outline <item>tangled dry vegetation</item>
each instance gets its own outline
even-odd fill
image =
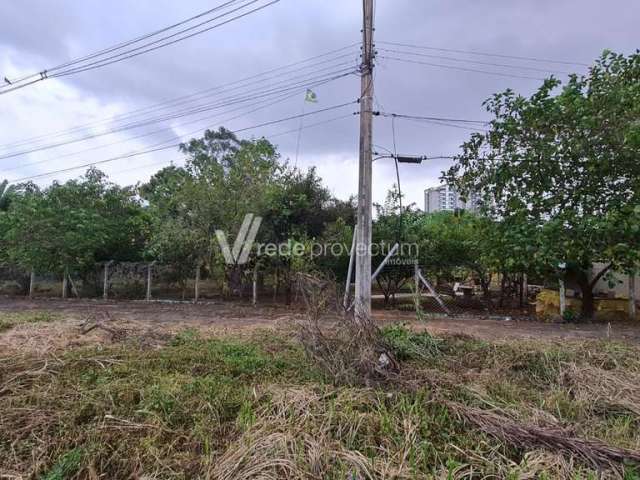
[[[108,346],[79,348],[37,357],[30,355],[0,355],[0,478],[83,479],[111,478],[164,479],[448,479],[496,478],[513,479],[638,479],[640,440],[640,348],[602,341],[557,344],[528,341],[495,344],[463,336],[433,337],[426,332],[415,333],[399,325],[362,332],[362,323],[353,323],[326,305],[337,300],[328,283],[311,281],[304,294],[314,314],[294,331],[256,331],[245,337],[202,338],[195,330],[184,330],[161,348],[118,340]]]

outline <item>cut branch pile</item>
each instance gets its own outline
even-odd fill
[[[107,323],[113,323],[113,319],[109,312],[105,310],[97,310],[89,313],[80,326],[81,332],[84,335],[94,330],[99,329],[109,333],[112,341],[121,341],[125,339],[128,334],[127,330],[107,325]]]
[[[303,298],[306,306],[306,316],[299,324],[301,341],[308,356],[326,371],[339,384],[370,384],[385,380],[398,371],[398,364],[389,348],[384,343],[380,331],[370,318],[355,318],[353,314],[345,311],[340,304],[338,288],[334,281],[320,275],[298,274],[297,287]]]

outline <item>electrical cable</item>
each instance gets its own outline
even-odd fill
[[[30,143],[49,137],[53,138],[66,135],[95,126],[131,118],[143,113],[148,113],[155,110],[161,110],[165,107],[191,103],[198,97],[208,97],[214,94],[222,93],[254,84],[260,84],[281,76],[299,72],[323,64],[329,63],[353,55],[349,53],[336,56],[288,71],[287,69],[344,51],[355,46],[355,43],[347,46],[289,64],[278,67],[253,75],[185,95],[120,114],[114,117],[90,122],[70,128],[16,141],[0,146],[0,149],[6,149]]]
[[[464,67],[459,67],[448,65],[425,62],[389,56],[379,56],[381,58],[390,60],[429,66],[454,70],[485,74],[506,77],[533,80],[543,81],[546,79],[539,77],[535,77],[505,73],[501,72],[495,72],[477,69],[473,69]]]
[[[182,144],[180,143],[175,143],[169,145],[133,152],[127,154],[93,162],[52,171],[30,176],[28,176],[12,180],[10,183],[14,183],[27,181],[48,176],[93,166],[99,164],[109,163],[115,161],[134,157],[146,154],[178,147]],[[253,129],[272,125],[299,118],[302,116],[310,116],[355,104],[357,101],[347,102],[318,110],[266,122],[252,126],[234,130],[232,133],[238,133]]]
[[[114,172],[106,172],[110,175],[125,173],[142,169],[150,166],[161,165],[167,163],[172,163],[174,160],[161,160],[163,161],[149,163],[132,168],[123,170],[118,170]],[[343,115],[322,121],[310,124],[303,126],[303,129],[313,128],[317,126],[338,121],[344,119],[353,117],[355,113],[348,113],[350,114]],[[298,132],[300,128],[292,129],[274,134],[268,135],[269,139],[284,135]]]
[[[130,45],[164,32],[181,25],[185,24],[214,12],[231,4],[238,2],[240,0],[232,0],[179,22],[155,31],[115,45],[67,62],[51,68],[47,69],[47,71],[51,71],[69,66],[93,58],[102,54],[109,53],[116,50]],[[12,79],[11,83],[17,83],[32,78],[40,76],[40,73],[34,73],[16,79]]]
[[[2,155],[0,155],[0,159],[6,159],[80,142],[83,141],[148,125],[208,111],[218,108],[222,108],[227,106],[252,100],[288,91],[313,84],[319,81],[332,81],[352,74],[356,71],[352,68],[345,68],[334,72],[326,73],[319,76],[306,78],[292,86],[288,86],[281,88],[277,88],[257,93],[253,92],[249,95],[242,96],[229,99],[220,103],[209,104],[195,109],[188,109],[169,115],[165,115],[140,122],[129,123],[108,131],[96,133],[73,139],[45,145]]]
[[[490,121],[482,120],[476,120],[453,118],[430,116],[420,116],[404,114],[393,113],[383,112],[378,112],[381,116],[390,117],[394,117],[404,119],[423,120],[438,121],[449,122],[472,123],[484,124],[485,125],[490,123]]]
[[[274,0],[226,20],[180,37],[179,36],[206,24],[222,18],[245,8],[260,0],[250,0],[245,3],[222,14],[167,36],[117,54],[92,62],[84,64],[86,61],[122,48],[122,46],[111,47],[100,52],[88,55],[79,60],[75,60],[58,65],[34,74],[28,75],[17,81],[11,81],[6,85],[0,86],[0,95],[11,92],[50,78],[60,77],[98,68],[121,61],[168,46],[219,27],[268,7],[280,1]],[[233,0],[208,11],[210,13],[225,7],[234,5],[238,0]],[[127,47],[142,40],[135,40],[121,44]],[[204,12],[184,22],[188,22],[207,13]],[[63,69],[74,65],[81,65],[74,68]],[[175,27],[167,27],[161,31],[166,31]],[[34,79],[28,82],[22,83],[27,79]],[[159,31],[151,35],[156,35]]]
[[[99,149],[108,147],[149,136],[168,131],[173,132],[176,126],[182,126],[207,120],[208,121],[219,118],[222,114],[231,113],[240,109],[236,108],[225,112],[221,112],[213,116],[202,118],[165,128],[145,133],[114,142],[100,145],[58,156],[54,159],[49,158],[42,160],[21,164],[14,167],[0,169],[4,172],[14,171],[25,167],[32,166],[78,155]],[[250,110],[237,115],[218,121],[222,124],[242,117],[285,101],[295,96],[299,95],[300,91],[278,97],[275,101],[270,100],[266,104],[255,107],[255,104]],[[186,136],[194,134],[202,130],[200,127],[199,129],[185,134]],[[261,104],[266,101],[263,100],[257,103]],[[242,109],[246,108],[246,105],[239,108]],[[160,145],[167,142],[160,142]],[[158,145],[151,145],[152,147]]]
[[[426,58],[432,58],[456,62],[467,63],[489,66],[508,68],[520,70],[527,70],[537,72],[567,75],[573,74],[571,72],[561,71],[545,69],[534,67],[513,65],[501,63],[484,62],[475,60],[461,59],[447,56],[435,55],[391,49],[383,48],[378,49],[382,51],[397,54],[415,56]]]
[[[280,1],[281,0],[273,0],[266,4],[209,27],[174,40],[142,50],[145,46],[136,48],[130,51],[137,53],[131,53],[127,55],[123,54],[119,54],[106,59],[90,63],[88,65],[65,71],[49,76],[50,77],[61,77],[96,69],[138,56],[179,42],[219,27],[263,9]],[[259,0],[251,0],[250,2],[227,13],[219,16],[214,19],[222,18],[230,13],[240,10],[246,6],[254,3]],[[165,38],[171,38],[179,34],[174,34]],[[148,45],[159,43],[161,41],[155,41]]]
[[[394,156],[395,167],[397,180],[398,196],[399,209],[398,228],[396,234],[396,243],[398,243],[402,240],[403,226],[403,217],[402,198],[402,194],[400,182],[399,166],[398,161],[396,142],[395,119],[393,115],[391,119]]]
[[[428,50],[455,53],[460,53],[472,55],[495,57],[500,58],[519,60],[542,63],[550,63],[568,65],[575,65],[585,67],[589,67],[590,65],[586,63],[568,61],[549,59],[545,59],[533,57],[500,54],[458,49],[445,48],[441,48],[429,46],[395,42],[381,41],[379,39],[378,43],[382,44]]]

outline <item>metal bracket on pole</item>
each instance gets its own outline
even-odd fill
[[[380,264],[372,275],[371,279],[371,283],[372,283],[388,262],[392,256],[394,256],[400,246],[397,242],[392,248],[384,259]],[[355,300],[351,302],[351,303],[347,311],[351,310],[354,306]]]
[[[397,242],[392,248],[384,259],[376,269],[374,273],[372,275],[371,281],[373,284],[373,282],[388,262],[392,256],[394,256],[400,246]]]
[[[349,305],[349,301],[352,275],[355,258],[355,252],[357,237],[357,228],[354,227],[352,243],[350,252],[350,256],[345,287],[343,302],[343,306],[346,310]]]
[[[418,267],[417,273],[418,277],[427,288],[431,294],[436,300],[448,316],[451,313],[444,303],[441,298],[433,288],[429,282],[425,279]]]

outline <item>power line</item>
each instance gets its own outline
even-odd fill
[[[353,74],[355,70],[352,68],[343,68],[343,69],[313,77],[308,77],[300,81],[293,85],[287,85],[282,88],[273,88],[267,91],[243,93],[244,96],[239,96],[223,100],[220,102],[203,106],[193,109],[189,109],[166,115],[142,121],[126,124],[108,131],[87,135],[77,138],[1,155],[0,159],[6,159],[55,148],[120,132],[182,117],[205,112],[235,104],[254,100],[258,98],[266,97],[306,86],[315,86],[317,82],[323,83],[347,76]]]
[[[463,119],[442,117],[430,116],[420,116],[404,114],[393,113],[385,112],[378,112],[380,116],[389,117],[393,117],[405,119],[423,120],[440,121],[451,122],[470,123],[487,124],[491,122],[484,120],[477,120]]]
[[[60,76],[60,73],[51,73],[66,67],[70,67],[99,56],[133,44],[160,33],[167,31],[176,26],[184,24],[201,17],[207,14],[212,13],[232,4],[237,3],[238,0],[232,0],[184,21],[151,33],[130,41],[124,42],[113,47],[107,48],[95,53],[86,55],[78,59],[72,60],[57,66],[51,67],[40,72],[26,76],[21,79],[9,82],[9,85],[0,86],[0,93],[5,93],[22,87],[27,85],[13,85],[17,82],[32,78],[36,79],[28,83],[28,85],[51,77]],[[203,23],[210,22],[232,13],[236,9],[214,18],[210,19]],[[198,27],[198,25],[190,27],[188,30]],[[130,51],[138,50],[146,45],[142,46]],[[164,39],[161,39],[151,43],[156,43]],[[118,55],[126,55],[126,51]],[[252,3],[258,0],[252,0]],[[4,92],[1,91],[4,87]]]
[[[585,67],[591,66],[587,63],[559,60],[538,58],[534,57],[510,55],[482,52],[478,51],[457,49],[433,47],[433,46],[420,45],[405,43],[378,41],[377,43],[396,46],[405,47],[428,50],[455,53],[460,53],[472,55],[484,56],[519,60],[542,63],[550,63],[568,65],[575,65]]]
[[[154,148],[134,152],[102,160],[84,164],[25,177],[12,180],[11,183],[17,183],[53,175],[60,173],[64,173],[75,170],[90,167],[95,165],[108,163],[119,160],[126,159],[146,154],[179,147],[182,142]],[[252,126],[234,130],[233,133],[238,133],[252,129],[264,127],[307,116],[313,115],[341,108],[351,105],[356,104],[356,100],[309,112],[266,122]]]
[[[153,162],[142,165],[128,169],[122,170],[118,170],[114,172],[107,172],[111,175],[125,173],[138,170],[152,166],[158,165],[162,165],[168,163],[172,163],[174,160],[163,160],[158,162]],[[304,130],[348,118],[352,118],[355,114],[350,112],[349,114],[343,115],[322,121],[302,126]],[[293,133],[297,133],[299,130],[299,126],[298,128],[292,129],[274,134],[267,135],[269,139]]]
[[[353,44],[286,65],[278,67],[234,81],[212,87],[196,92],[178,97],[145,107],[137,109],[118,115],[113,118],[98,120],[74,127],[17,141],[0,146],[0,149],[6,149],[32,143],[49,137],[54,138],[71,134],[78,131],[105,124],[132,118],[158,110],[188,104],[198,100],[197,97],[205,98],[256,84],[264,85],[264,83],[278,77],[295,73],[323,64],[329,63],[353,55],[351,53],[335,56],[334,54],[352,48],[354,44]],[[312,61],[315,63],[291,70],[291,67],[298,66]],[[329,59],[318,61],[314,60],[332,55]]]
[[[115,45],[67,62],[54,67],[49,68],[47,71],[52,71],[72,65],[79,62],[93,58],[101,54],[109,53],[116,50],[133,44],[169,30],[216,11],[229,5],[237,2],[239,0],[232,0],[223,4],[188,18],[182,21],[155,31]],[[40,73],[35,73],[24,76],[20,78],[12,79],[11,84],[18,83],[28,79],[40,76]]]
[[[463,59],[447,56],[427,54],[394,49],[380,48],[381,51],[397,54],[415,56],[426,58],[433,58],[455,62],[468,63],[489,66],[499,67],[520,70],[526,70],[545,73],[553,73],[565,75],[570,75],[572,72],[552,70],[526,66],[501,63],[497,63],[474,60]]]
[[[204,121],[210,121],[214,119],[218,119],[225,113],[231,113],[247,107],[245,106],[224,112],[220,112],[213,116],[209,116],[182,123],[174,126],[148,132],[125,139],[103,145],[101,145],[59,156],[54,159],[46,159],[19,165],[9,168],[1,169],[5,172],[17,170],[26,167],[36,165],[66,158],[102,148],[110,147],[111,146],[168,131],[173,132],[175,126],[183,126]],[[223,124],[277,104],[289,99],[302,93],[306,90],[306,86],[294,92],[282,95],[273,100],[268,98],[255,103],[251,109],[240,114],[220,120],[218,123]],[[200,132],[203,128],[201,128],[188,132],[183,136],[190,136]],[[314,88],[330,82],[328,80],[310,85]],[[166,140],[150,146],[153,147],[158,146],[167,142]]]
[[[410,121],[418,123],[425,123],[434,125],[443,126],[475,132],[488,132],[488,130],[480,128],[474,128],[447,122],[427,120],[421,120],[407,119]]]
[[[50,78],[60,77],[98,68],[162,48],[201,34],[229,23],[261,10],[278,2],[280,0],[274,0],[220,22],[192,32],[191,31],[239,11],[255,3],[260,0],[250,0],[239,6],[219,15],[171,34],[111,56],[87,63],[87,61],[138,43],[151,37],[162,33],[206,15],[234,5],[239,0],[232,0],[181,22],[135,39],[65,63],[31,74],[10,82],[6,85],[0,86],[0,95],[19,89]]]
[[[402,240],[403,226],[403,219],[402,196],[398,159],[396,143],[395,116],[392,116],[392,132],[394,155],[393,155],[395,166],[397,182],[399,210],[398,227],[396,242],[400,242]]]
[[[2,168],[3,172],[13,171],[27,167],[62,159],[67,158],[91,151],[112,146],[169,131],[173,132],[175,126],[183,126],[208,120],[208,121],[219,118],[223,114],[245,109],[246,105],[239,108],[235,108],[225,112],[220,112],[213,116],[209,116],[169,127],[156,130],[106,144],[100,145],[58,156],[54,159],[49,158],[33,162],[25,163],[9,168]],[[280,103],[300,94],[304,90],[299,90],[293,93],[289,93],[279,97],[275,100],[268,99],[257,102],[251,109],[240,114],[219,121],[219,123],[225,123]],[[185,136],[193,135],[203,129],[199,129],[186,133]],[[166,140],[157,144],[151,146],[151,147],[165,144]]]
[[[408,63],[423,65],[441,68],[484,74],[507,77],[533,80],[544,81],[544,78],[527,76],[482,70],[441,64],[420,61],[388,56],[381,56],[380,58]]]
[[[281,0],[273,0],[268,3],[214,25],[168,42],[145,49],[145,47],[159,43],[164,39],[154,41],[147,45],[133,49],[131,51],[109,57],[105,59],[87,64],[83,66],[61,72],[54,75],[56,77],[66,76],[102,67],[144,54],[179,42],[227,24],[263,9],[280,1]],[[211,20],[218,19],[237,11],[258,1],[259,0],[252,0],[247,3]],[[172,38],[195,27],[191,27],[177,34],[168,35],[165,39]],[[212,20],[199,24],[201,25]]]

